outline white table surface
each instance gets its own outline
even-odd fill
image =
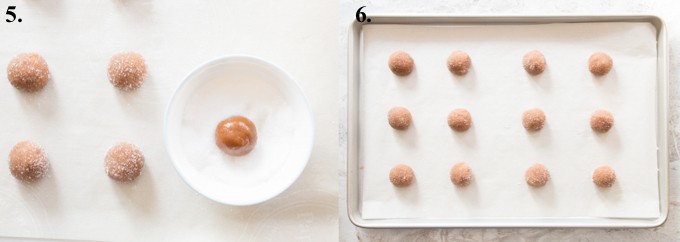
[[[340,141],[340,182],[339,207],[340,241],[676,241],[680,240],[680,189],[677,169],[680,165],[677,141],[677,136],[680,131],[680,90],[678,90],[678,63],[676,59],[679,55],[680,51],[674,47],[680,44],[680,15],[676,14],[680,6],[680,2],[671,0],[653,1],[629,0],[612,0],[576,1],[565,0],[547,1],[535,0],[527,1],[523,0],[509,1],[479,0],[453,1],[441,0],[419,1],[405,1],[377,0],[369,1],[347,0],[340,4],[339,20],[341,27],[341,70],[347,70],[347,32],[350,22],[354,19],[357,8],[365,6],[364,11],[370,18],[371,13],[425,13],[460,14],[621,14],[644,13],[657,15],[664,19],[668,28],[668,37],[670,44],[670,116],[669,125],[670,179],[670,210],[667,222],[658,228],[644,229],[591,229],[575,228],[553,229],[499,229],[495,228],[483,229],[363,229],[355,227],[348,219],[346,208],[346,137],[346,114],[341,111]],[[346,98],[345,91],[347,80],[347,72],[343,72],[339,81],[340,87],[341,110],[346,109]]]
[[[16,5],[16,13],[24,21],[12,23],[0,22],[0,61],[3,70],[14,55],[20,52],[35,51],[44,54],[53,74],[55,89],[69,88],[69,80],[106,82],[106,67],[111,49],[138,51],[144,55],[149,69],[149,78],[140,91],[155,94],[156,100],[138,100],[130,106],[141,105],[154,111],[148,117],[149,125],[143,128],[148,137],[145,142],[145,154],[147,162],[144,181],[154,185],[153,206],[159,206],[157,210],[177,209],[182,216],[160,222],[152,212],[147,221],[156,221],[101,239],[157,241],[161,240],[194,241],[247,241],[262,240],[325,241],[338,239],[337,203],[338,127],[337,97],[338,60],[337,3],[332,1],[259,1],[168,1],[134,0],[79,1],[73,0],[4,1],[0,6],[4,10],[9,5]],[[290,188],[274,199],[259,205],[238,207],[220,205],[197,194],[182,182],[172,166],[163,146],[162,125],[163,113],[173,91],[186,75],[201,63],[219,56],[241,54],[257,56],[279,65],[298,81],[309,100],[315,116],[315,142],[310,161],[301,176]],[[52,226],[72,231],[49,232],[36,232],[50,238],[50,234],[61,237],[70,234],[77,238],[93,238],[92,233],[110,234],[95,222],[83,226],[95,229],[83,231],[70,227]],[[1,98],[13,108],[20,107],[21,95],[11,95],[14,90],[6,79],[0,85],[9,95]],[[51,64],[48,56],[57,54],[72,55],[72,61]],[[182,211],[182,204],[201,204],[206,209],[199,211]],[[69,102],[76,102],[78,98],[60,96],[60,109],[68,108]],[[3,140],[2,154],[7,154],[13,141]],[[211,219],[203,223],[182,223],[199,218]],[[145,200],[145,196],[137,194],[132,200],[137,202]],[[13,123],[3,118],[2,123],[23,126],[30,125]],[[6,165],[1,165],[1,172],[9,173]],[[0,228],[0,235],[10,233]],[[18,238],[0,239],[15,242]],[[66,176],[60,173],[52,176]]]

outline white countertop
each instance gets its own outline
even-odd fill
[[[341,66],[345,71],[347,66],[347,32],[350,22],[354,20],[356,9],[362,6],[367,6],[363,10],[370,18],[371,13],[406,13],[477,14],[630,14],[642,13],[657,15],[664,19],[668,28],[670,46],[670,118],[669,122],[670,182],[670,210],[667,222],[658,228],[644,229],[575,229],[571,228],[557,229],[499,229],[495,228],[483,229],[360,229],[351,224],[347,217],[346,204],[346,169],[345,158],[346,150],[344,134],[347,128],[343,124],[347,116],[341,112],[340,143],[340,196],[339,209],[340,231],[340,241],[514,241],[561,241],[565,240],[608,241],[677,241],[680,237],[680,213],[677,209],[680,205],[680,188],[677,174],[679,154],[675,140],[680,128],[678,121],[680,117],[680,92],[677,85],[678,77],[676,58],[680,52],[672,47],[678,44],[680,18],[676,11],[680,6],[680,2],[668,0],[658,1],[637,1],[633,0],[619,1],[583,1],[579,3],[567,0],[549,1],[496,1],[490,0],[458,1],[435,0],[414,2],[410,1],[392,1],[384,0],[364,1],[350,0],[341,2],[339,20],[341,27]],[[341,111],[345,108],[346,98],[345,93],[347,72],[343,72],[339,81],[341,88]]]

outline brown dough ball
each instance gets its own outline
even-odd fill
[[[402,76],[406,76],[410,74],[413,70],[414,66],[414,61],[409,54],[403,51],[397,51],[390,56],[388,61],[388,65],[390,69],[395,75]]]
[[[390,181],[394,186],[401,187],[409,186],[413,181],[414,177],[414,173],[411,167],[408,166],[403,164],[401,164],[394,166],[391,170],[389,176]]]
[[[132,144],[121,142],[110,148],[107,153],[105,159],[105,170],[108,176],[116,181],[127,182],[135,180],[140,175],[145,163],[145,158],[140,149]]]
[[[407,129],[410,125],[412,121],[412,117],[411,114],[408,109],[407,109],[403,107],[394,107],[389,110],[388,115],[388,119],[389,125],[395,129],[399,130],[403,130]]]
[[[117,88],[126,91],[130,91],[140,88],[146,76],[146,66],[145,61],[140,54],[133,52],[122,52],[112,56],[108,66],[108,74],[110,82]]]
[[[544,126],[546,118],[544,112],[540,109],[536,108],[525,111],[523,114],[523,125],[526,130],[531,131],[537,131],[541,130]]]
[[[450,54],[447,61],[447,64],[449,71],[457,75],[463,75],[467,74],[471,65],[471,60],[468,54],[462,51],[455,51]]]
[[[594,183],[598,186],[603,188],[610,187],[613,185],[616,180],[616,175],[614,171],[611,167],[607,166],[600,166],[594,170],[592,178]]]
[[[525,179],[528,185],[535,187],[541,187],[545,185],[548,181],[550,177],[550,175],[548,171],[544,165],[542,164],[535,164],[526,170],[525,175]]]
[[[242,156],[250,153],[253,149],[257,142],[257,131],[253,122],[245,117],[239,116],[233,116],[220,122],[217,126],[215,132],[215,140],[216,144],[221,150],[229,155],[236,156]]]
[[[602,75],[606,75],[611,69],[613,65],[613,61],[611,57],[605,53],[599,52],[592,54],[589,59],[589,69],[592,74],[600,76]]]
[[[458,186],[466,186],[470,184],[472,180],[473,176],[470,167],[465,163],[461,162],[456,164],[451,168],[450,175],[450,179],[452,183]]]
[[[49,162],[43,149],[37,143],[29,141],[21,141],[14,146],[10,152],[9,157],[9,166],[11,174],[17,179],[26,182],[31,182],[36,181],[43,177],[47,171],[49,166]]]
[[[22,91],[31,92],[41,91],[48,82],[50,74],[47,64],[43,57],[36,53],[22,53],[13,58],[8,65],[7,70],[8,79],[12,86]]]
[[[450,128],[456,131],[461,132],[468,130],[471,126],[471,114],[466,109],[462,108],[457,108],[450,112],[447,119],[448,124]]]
[[[533,75],[537,75],[542,73],[545,69],[547,65],[546,60],[543,54],[536,50],[534,50],[529,52],[524,56],[523,60],[523,64],[524,68],[529,74]]]
[[[609,131],[612,127],[614,123],[614,119],[611,113],[607,111],[603,110],[596,110],[592,115],[590,120],[590,124],[592,129],[593,130],[600,133],[604,133]]]

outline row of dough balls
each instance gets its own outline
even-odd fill
[[[389,175],[389,179],[392,184],[397,187],[407,187],[412,183],[415,177],[413,169],[410,166],[402,164],[398,164],[391,169]],[[538,163],[529,167],[525,173],[525,180],[528,185],[532,187],[543,187],[550,179],[550,174],[548,170],[543,164]],[[461,162],[454,165],[449,172],[451,182],[455,185],[463,187],[469,185],[473,179],[472,169],[466,163]],[[604,165],[597,168],[593,171],[592,178],[593,182],[599,187],[606,188],[610,187],[616,182],[616,175],[613,169],[609,166]]]
[[[14,57],[7,66],[7,73],[8,79],[12,86],[22,91],[29,92],[36,92],[42,90],[48,83],[50,76],[50,72],[47,63],[42,56],[36,53],[23,53]],[[109,61],[107,70],[110,83],[115,87],[125,91],[130,91],[140,88],[146,76],[146,65],[144,59],[140,54],[133,52],[122,52],[112,56]]]
[[[47,172],[49,167],[49,161],[45,152],[41,146],[37,143],[32,141],[21,141],[12,148],[9,155],[9,167],[11,174],[17,179],[29,183],[40,180]],[[145,158],[141,151],[137,146],[125,142],[121,142],[112,147],[108,150],[104,159],[104,165],[107,175],[114,180],[124,182],[129,182],[134,180],[140,175],[145,162]]]
[[[414,60],[409,54],[403,51],[397,51],[390,55],[388,62],[388,66],[395,75],[402,76],[407,76],[413,71],[414,65]],[[469,54],[458,50],[451,53],[447,60],[447,66],[450,72],[456,75],[463,75],[467,74],[472,63]],[[545,69],[547,65],[545,56],[539,50],[533,50],[524,55],[522,63],[526,72],[532,75],[537,75],[542,73]],[[613,61],[611,57],[605,53],[601,52],[596,52],[589,57],[588,67],[591,73],[598,76],[606,75],[611,69],[613,65]]]
[[[466,131],[472,126],[472,118],[470,113],[467,109],[461,108],[457,108],[450,112],[447,118],[447,122],[450,128],[455,131],[462,132]],[[393,107],[388,112],[388,122],[391,127],[397,130],[406,130],[412,124],[412,117],[410,111],[404,107]],[[605,110],[597,110],[591,115],[590,122],[591,129],[597,132],[604,133],[608,132],[612,127],[614,123],[614,119],[612,114]],[[542,129],[546,120],[545,114],[541,109],[535,108],[524,112],[522,123],[525,129],[529,131],[538,131]]]

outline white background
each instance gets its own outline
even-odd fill
[[[337,213],[337,121],[337,77],[339,73],[337,51],[337,3],[326,1],[158,1],[151,0],[60,1],[3,1],[0,8],[16,4],[16,13],[24,22],[7,23],[0,20],[0,76],[6,77],[5,65],[19,52],[38,52],[44,56],[52,73],[51,81],[43,92],[29,96],[17,91],[6,81],[0,81],[0,157],[7,157],[10,149],[19,139],[34,139],[44,146],[52,164],[50,174],[40,183],[28,186],[16,182],[4,164],[0,168],[0,207],[14,212],[0,215],[0,236],[25,236],[118,240],[238,241],[267,240],[326,241],[338,238]],[[183,183],[173,168],[163,146],[162,125],[164,110],[174,89],[190,71],[204,61],[229,54],[244,54],[257,56],[281,66],[299,81],[309,100],[315,116],[316,136],[310,162],[297,182],[275,199],[259,205],[244,207],[234,207],[219,205],[195,193]],[[141,146],[146,158],[146,168],[135,183],[122,185],[110,181],[102,168],[105,150],[121,139]],[[140,90],[133,93],[118,93],[107,81],[106,66],[111,55],[125,49],[142,53],[148,66],[148,78]],[[99,133],[86,133],[82,127],[99,127]],[[84,190],[72,190],[76,185]]]
[[[506,1],[482,0],[451,1],[441,0],[420,1],[416,3],[404,0],[392,1],[383,0],[365,1],[350,0],[342,3],[340,8],[339,21],[342,25],[341,47],[346,49],[348,23],[353,20],[356,9],[364,5],[368,6],[363,10],[369,15],[373,13],[439,13],[462,14],[560,14],[652,13],[663,18],[668,26],[670,47],[670,118],[669,122],[670,178],[670,206],[669,219],[662,227],[649,229],[499,229],[495,228],[483,229],[362,229],[354,227],[347,218],[346,207],[345,180],[346,172],[344,163],[346,150],[344,133],[346,129],[341,122],[340,133],[341,155],[340,192],[340,241],[387,241],[391,240],[404,241],[525,241],[562,241],[566,240],[617,241],[677,241],[680,236],[680,214],[678,210],[680,202],[680,188],[677,177],[678,159],[678,150],[675,139],[680,129],[678,123],[680,103],[680,93],[677,89],[678,74],[676,70],[679,66],[676,60],[679,53],[676,47],[680,33],[680,16],[676,14],[680,6],[680,2],[670,0],[656,1],[629,0],[621,1],[612,0],[578,1],[561,0],[553,1],[528,0]],[[345,71],[339,81],[341,88],[341,100],[345,100],[344,90],[347,80]],[[346,69],[346,51],[342,51],[342,66]],[[346,120],[346,116],[341,111],[341,120]]]

